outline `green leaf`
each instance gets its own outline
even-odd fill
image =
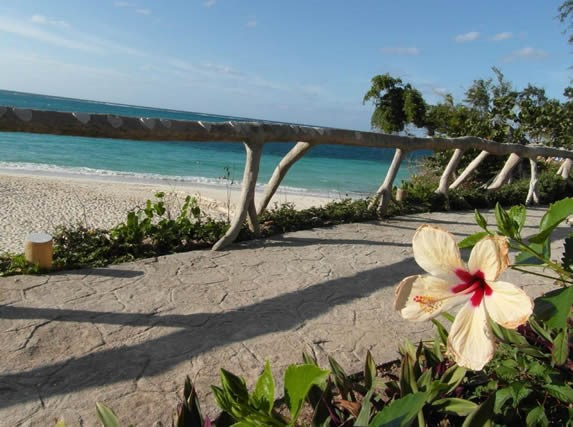
[[[405,396],[392,402],[392,403],[385,407],[373,418],[368,427],[379,427],[383,426],[388,427],[397,427],[408,426],[423,408],[427,397],[427,393],[421,392],[417,392]]]
[[[275,385],[273,376],[271,371],[269,362],[266,361],[264,370],[257,382],[253,393],[253,397],[257,400],[259,408],[265,411],[270,414],[272,410],[274,404],[275,396]]]
[[[512,392],[512,396],[514,404],[514,408],[518,406],[519,402],[531,394],[532,390],[526,386],[523,382],[514,382],[509,386]]]
[[[567,360],[569,351],[568,340],[568,334],[566,329],[562,329],[556,336],[553,341],[552,358],[553,362],[557,365],[563,365]]]
[[[501,234],[512,238],[516,237],[516,233],[518,226],[509,215],[508,212],[503,209],[498,202],[495,207],[495,215],[497,226]]]
[[[547,239],[554,229],[569,216],[573,214],[573,198],[565,198],[554,203],[550,206],[540,222],[540,231],[537,235],[530,238],[529,241],[535,243],[541,243],[547,240]]]
[[[534,302],[534,313],[537,318],[543,320],[548,327],[556,329],[563,329],[567,327],[568,318],[570,314],[573,303],[573,286],[559,289],[547,293],[541,297],[537,298]]]
[[[495,396],[494,407],[493,409],[495,413],[501,413],[502,409],[506,402],[512,398],[513,394],[511,387],[505,387],[496,391]]]
[[[446,393],[452,392],[462,381],[467,373],[466,369],[462,367],[457,365],[453,365],[445,371],[441,378],[441,382],[446,383],[449,387]]]
[[[496,399],[495,395],[491,395],[490,397],[467,416],[462,425],[462,427],[488,427],[493,425],[492,420],[494,413],[494,406]]]
[[[461,416],[467,416],[472,412],[477,409],[478,405],[475,403],[464,399],[456,398],[443,398],[445,399],[440,399],[433,402],[432,406],[441,411]]]
[[[330,372],[327,370],[323,370],[314,365],[302,364],[304,365],[290,365],[285,372],[284,382],[285,396],[286,402],[291,414],[291,425],[295,423],[304,400],[312,385],[316,385],[322,388],[325,386],[327,378]]]
[[[509,215],[517,227],[516,231],[517,231],[518,236],[522,229],[525,223],[526,217],[526,208],[522,205],[515,205],[517,206],[512,206],[508,212]]]
[[[57,420],[55,426],[56,427],[66,427],[66,425],[64,421],[65,420]]]
[[[570,233],[564,240],[564,249],[563,254],[561,260],[563,268],[570,272],[573,272],[573,233]]]
[[[543,406],[538,406],[531,410],[528,414],[526,418],[526,425],[534,427],[539,426],[545,427],[549,425],[549,421],[545,413]]]
[[[370,390],[364,397],[361,403],[362,403],[361,409],[354,423],[354,427],[367,427],[370,418],[372,407],[373,406],[371,400],[374,390]]]
[[[220,369],[220,378],[222,387],[226,394],[230,397],[237,402],[242,403],[248,403],[248,391],[245,382],[243,378],[239,377],[224,369]]]
[[[467,237],[458,243],[458,247],[461,249],[466,249],[471,248],[476,245],[479,241],[486,237],[490,235],[491,234],[485,231],[484,231],[482,232],[478,232]]]
[[[474,213],[476,222],[479,227],[485,230],[487,229],[487,221],[480,212],[476,209],[475,209]]]
[[[113,410],[108,407],[102,403],[96,401],[96,408],[99,421],[101,422],[103,427],[121,427],[116,415]]]
[[[562,385],[552,384],[547,384],[542,387],[550,394],[550,395],[568,404],[573,404],[573,390],[570,386],[566,384]]]
[[[417,392],[418,390],[416,378],[414,372],[414,359],[410,353],[411,352],[406,352],[403,357],[401,363],[400,387],[401,391],[401,396],[405,396],[411,393]]]
[[[370,351],[367,351],[364,370],[364,374],[365,384],[367,390],[371,390],[375,382],[377,374],[377,368]]]

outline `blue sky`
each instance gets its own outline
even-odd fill
[[[429,102],[438,102],[442,93],[450,92],[459,101],[474,79],[492,77],[491,66],[497,66],[518,89],[530,82],[545,88],[549,96],[560,98],[573,73],[573,56],[561,23],[555,17],[561,0],[482,0],[478,2],[446,0],[241,0],[0,0],[0,89],[14,90],[95,100],[318,125],[368,130],[372,106],[362,104],[362,97],[369,87],[372,76],[388,72],[419,88]]]

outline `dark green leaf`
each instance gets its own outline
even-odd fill
[[[491,395],[488,399],[467,416],[462,425],[462,427],[487,427],[492,426],[492,420],[494,413],[495,395]]]
[[[405,396],[392,402],[390,405],[384,407],[372,420],[369,425],[369,427],[400,427],[409,425],[423,408],[427,397],[427,393],[421,392],[417,392]]]
[[[486,237],[490,235],[488,232],[482,231],[484,232],[478,232],[467,237],[458,243],[459,248],[462,249],[466,249],[471,248],[476,245],[479,241]]]
[[[248,391],[245,382],[243,378],[239,377],[224,369],[220,369],[220,378],[222,387],[225,392],[234,400],[240,403],[248,403]]]
[[[543,296],[536,299],[534,309],[535,316],[539,319],[543,320],[547,326],[551,328],[560,329],[566,328],[568,319],[573,303],[573,286],[568,287],[555,290],[547,293]]]
[[[530,238],[529,241],[535,243],[541,243],[545,241],[556,227],[569,216],[573,214],[573,198],[565,198],[554,203],[550,206],[540,222],[540,231],[537,235]]]
[[[447,393],[452,392],[462,381],[467,373],[466,369],[462,367],[457,365],[453,365],[445,371],[441,378],[441,381],[449,386]]]
[[[291,414],[291,421],[294,426],[303,402],[307,395],[312,385],[316,385],[323,388],[326,383],[326,380],[330,372],[327,370],[323,370],[314,365],[303,364],[305,365],[290,365],[285,372],[284,381],[285,396],[286,402]]]
[[[479,406],[475,403],[464,399],[456,398],[443,398],[445,399],[440,399],[433,402],[432,406],[439,410],[444,412],[461,416],[466,416],[475,410]]]
[[[526,217],[526,208],[522,205],[517,205],[511,207],[508,212],[509,215],[517,227],[516,231],[517,231],[518,236],[522,229],[525,223]]]
[[[512,399],[513,393],[511,387],[505,387],[496,391],[495,396],[495,403],[493,409],[495,413],[501,413],[503,407],[508,400]]]
[[[474,212],[476,222],[479,227],[485,230],[487,229],[487,221],[480,212],[476,209]]]
[[[414,372],[414,359],[408,351],[403,357],[401,363],[400,387],[401,391],[401,396],[405,396],[418,391],[417,383],[416,378]]]
[[[566,329],[561,329],[558,333],[553,341],[552,358],[553,362],[557,365],[563,365],[567,360],[569,352],[568,338],[568,334]]]
[[[519,403],[523,399],[531,394],[532,390],[523,383],[521,382],[514,382],[509,386],[512,392],[512,396],[515,408]]]
[[[526,418],[526,425],[534,427],[537,426],[545,427],[549,425],[549,421],[545,413],[543,406],[538,406],[531,410],[528,414]]]
[[[542,387],[549,393],[549,394],[565,403],[569,404],[573,404],[573,390],[570,386],[566,384],[562,385],[552,384],[547,384]]]
[[[498,228],[501,234],[510,237],[516,237],[517,225],[509,215],[508,212],[503,209],[498,202],[495,207],[495,215]]]

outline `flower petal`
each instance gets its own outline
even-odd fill
[[[469,299],[468,295],[464,295],[454,294],[451,290],[451,284],[441,279],[429,275],[419,276],[410,276],[402,280],[396,289],[396,295],[394,303],[394,307],[407,320],[421,321],[429,319],[444,311],[449,309]]]
[[[495,322],[504,327],[510,329],[514,329],[526,322],[533,310],[533,303],[530,297],[521,289],[511,283],[498,281],[498,282],[488,282],[493,291],[491,294],[484,297],[484,302],[487,313]]]
[[[493,356],[495,349],[495,344],[491,330],[487,322],[487,316],[484,304],[474,307],[468,303],[462,307],[456,317],[449,333],[448,342],[448,350],[458,365],[474,370],[481,370],[485,365]]]
[[[506,239],[498,236],[490,236],[479,241],[472,250],[468,263],[468,269],[471,274],[475,274],[478,270],[484,273],[484,278],[488,281],[496,280],[499,276],[507,267],[509,262],[508,253],[508,245]]]
[[[465,269],[459,250],[451,234],[442,228],[426,224],[419,227],[414,235],[412,244],[413,248],[414,257],[418,265],[427,272],[434,276],[447,280],[456,280],[455,271],[459,269]]]

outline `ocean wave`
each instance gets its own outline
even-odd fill
[[[230,185],[235,188],[240,188],[242,182],[238,180],[230,181],[223,176],[215,178],[196,176],[182,176],[109,170],[107,169],[97,169],[86,167],[67,167],[51,164],[24,162],[6,162],[0,161],[0,171],[34,175],[62,177],[74,177],[113,180],[124,182],[169,183],[195,184],[222,187],[226,187]],[[303,188],[288,186],[281,186],[280,189],[286,192],[304,194],[314,196],[329,196],[340,191],[333,190],[315,191]],[[265,183],[257,183],[258,190],[264,189]]]

